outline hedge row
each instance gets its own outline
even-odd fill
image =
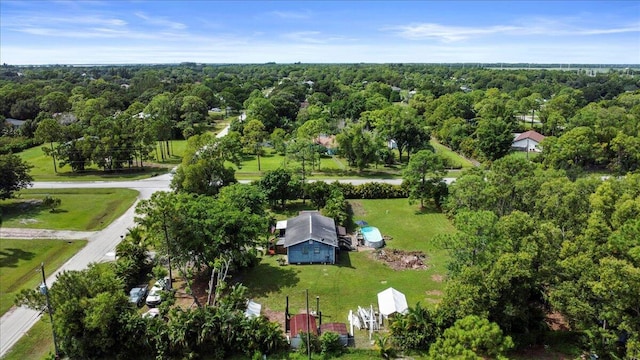
[[[376,182],[366,183],[359,185],[355,185],[348,183],[336,183],[333,184],[340,188],[346,199],[384,199],[403,198],[407,198],[409,194],[408,189],[403,185],[394,185],[386,183],[380,183]]]
[[[22,151],[41,144],[43,144],[32,138],[18,137],[0,137],[0,154],[18,153]]]

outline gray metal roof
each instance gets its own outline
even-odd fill
[[[285,248],[308,240],[312,240],[330,245],[334,247],[338,247],[338,242],[336,230],[335,221],[331,218],[320,215],[318,212],[303,212],[298,216],[287,220],[287,227],[285,233],[285,239],[284,246]]]
[[[5,121],[13,126],[19,127],[23,125],[26,121],[25,120],[21,120],[10,118],[6,118]]]

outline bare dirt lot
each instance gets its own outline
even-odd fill
[[[382,250],[377,250],[371,253],[371,258],[384,263],[394,270],[427,270],[429,267],[426,263],[428,259],[424,253],[420,251],[406,251],[394,249],[380,249]]]

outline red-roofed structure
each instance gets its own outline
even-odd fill
[[[290,322],[290,334],[292,338],[297,336],[301,332],[308,332],[307,323],[311,327],[311,333],[317,335],[318,333],[317,329],[316,320],[314,316],[305,314],[298,314],[291,317]],[[310,320],[307,322],[307,317]]]
[[[533,151],[537,152],[541,151],[539,144],[544,140],[545,136],[533,130],[531,130],[520,134],[516,134],[514,140],[512,144],[512,148],[524,151]]]

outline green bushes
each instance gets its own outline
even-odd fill
[[[371,182],[359,185],[355,185],[348,183],[341,183],[335,182],[334,185],[340,188],[346,199],[383,199],[404,198],[408,198],[408,191],[404,185],[394,185],[386,183]]]
[[[300,332],[301,345],[298,349],[298,354],[307,354],[307,336],[309,336],[310,344],[309,348],[312,354],[315,353],[320,353],[325,358],[339,357],[344,352],[345,348],[340,341],[340,335],[334,332],[327,331],[323,333],[319,336],[313,333],[309,334],[305,332]]]
[[[20,137],[0,137],[0,154],[18,153],[24,150],[38,145],[43,143],[32,138]]]
[[[340,341],[340,335],[334,332],[323,332],[319,338],[320,342],[321,353],[326,357],[336,357],[342,354],[344,347]]]

